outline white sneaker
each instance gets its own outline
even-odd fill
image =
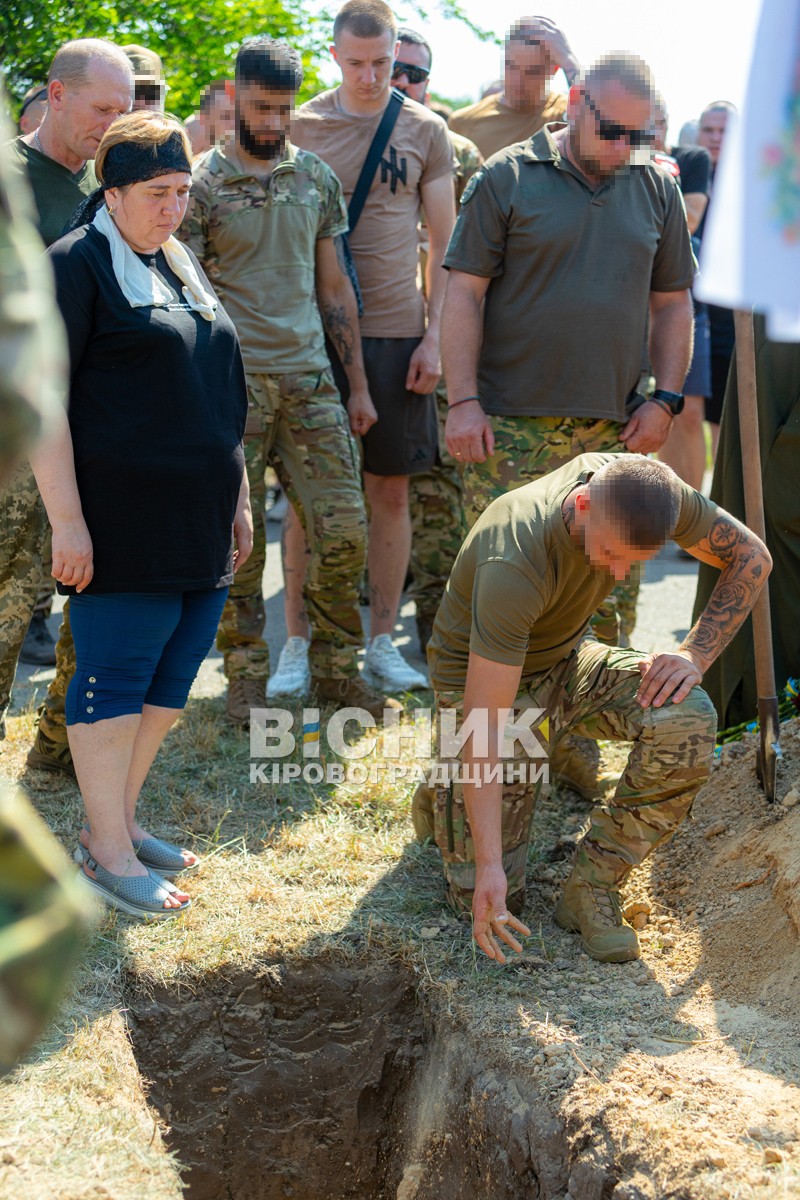
[[[393,643],[389,634],[382,634],[372,639],[367,649],[364,664],[364,673],[374,686],[390,692],[418,689],[426,689],[430,686],[426,676],[412,667],[403,657]]]
[[[276,500],[266,512],[266,520],[269,522],[282,522],[284,519],[288,510],[288,498],[285,492],[281,492]]]
[[[281,651],[276,669],[267,682],[266,693],[268,700],[280,695],[300,695],[308,691],[310,686],[310,672],[308,658],[310,642],[301,636],[294,636],[289,638]]]

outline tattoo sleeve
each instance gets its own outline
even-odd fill
[[[327,333],[334,345],[344,368],[352,364],[355,343],[353,327],[344,306],[322,301],[321,306],[321,312]]]
[[[706,538],[699,543],[697,549],[715,557],[724,565],[705,609],[684,641],[681,649],[693,651],[701,657],[704,670],[728,646],[751,610],[769,573],[771,562],[765,546],[753,533],[727,513],[719,512]]]

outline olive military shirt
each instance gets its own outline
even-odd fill
[[[591,566],[581,544],[573,540],[566,529],[561,504],[572,489],[587,482],[599,468],[621,455],[599,453],[582,455],[552,473],[503,495],[488,506],[468,535],[456,559],[436,618],[427,656],[433,685],[438,692],[464,691],[469,651],[493,662],[522,667],[522,678],[550,669],[567,657],[582,637],[597,605],[611,593],[616,583],[610,572]],[[708,534],[717,511],[716,505],[681,482],[681,508],[673,539],[686,549]]]
[[[239,163],[234,147],[212,148],[195,162],[189,204],[178,236],[193,249],[237,330],[247,373],[281,374],[316,371],[330,366],[325,349],[323,325],[316,298],[316,244],[319,239],[336,237],[347,231],[348,221],[340,183],[331,169],[317,156],[287,143],[284,153],[266,181]]]
[[[658,166],[627,167],[594,189],[577,169],[561,155],[552,135],[558,125],[548,125],[528,141],[501,150],[474,175],[462,198],[460,212],[445,259],[445,267],[488,279],[478,377],[480,398],[486,413],[513,416],[558,416],[625,421],[625,400],[638,383],[647,333],[649,292],[673,292],[691,287],[694,263],[683,201],[673,179]]]
[[[80,171],[74,172],[18,138],[8,144],[9,166],[27,176],[33,194],[38,216],[37,226],[44,243],[48,247],[61,237],[68,222],[77,208],[98,186],[93,161],[86,161]]]

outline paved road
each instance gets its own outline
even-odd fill
[[[633,645],[646,652],[668,649],[678,645],[690,626],[698,564],[679,555],[676,546],[670,545],[654,560],[647,564],[638,610]],[[283,610],[278,523],[268,523],[269,545],[264,582],[267,612],[267,634],[272,661],[276,662],[286,636]],[[53,674],[52,670],[36,669],[20,663],[12,701],[11,714],[35,707],[39,703]],[[414,604],[409,601],[402,606],[396,644],[416,667],[423,670],[425,665],[419,650],[414,619]],[[212,696],[222,694],[224,686],[220,655],[213,649],[202,667],[191,695]],[[56,637],[63,600],[57,596],[49,625]],[[369,611],[362,610],[366,628]]]

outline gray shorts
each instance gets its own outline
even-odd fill
[[[421,338],[401,338],[367,337],[362,339],[364,363],[371,397],[378,414],[378,420],[362,439],[364,471],[381,476],[424,474],[436,464],[438,452],[438,436],[435,394],[422,395],[407,390],[405,386],[409,361]],[[346,383],[336,371],[337,381],[344,400],[347,396]]]

